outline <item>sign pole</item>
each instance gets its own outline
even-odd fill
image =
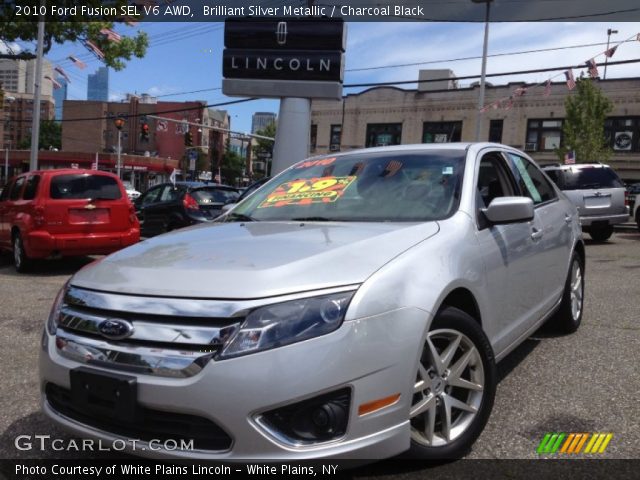
[[[278,120],[278,125],[273,152],[272,169],[271,174],[275,175],[279,173],[295,163],[306,158],[309,153],[309,144],[311,113],[311,100],[304,98],[282,98],[280,104]]]

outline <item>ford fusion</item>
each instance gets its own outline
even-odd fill
[[[213,223],[196,226],[152,238],[111,255],[78,271],[58,294],[43,332],[40,365],[43,409],[50,418],[79,436],[107,441],[134,439],[140,455],[221,460],[343,458],[380,459],[408,451],[411,456],[425,459],[463,456],[484,428],[492,409],[497,381],[496,364],[547,320],[564,332],[574,332],[582,321],[585,253],[576,209],[526,154],[502,145],[484,143],[413,145],[375,148],[305,160],[285,170]],[[139,448],[151,442],[187,445],[184,449]]]

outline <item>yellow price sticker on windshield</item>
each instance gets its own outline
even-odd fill
[[[316,203],[327,203],[334,202],[342,195],[344,191],[356,178],[356,176],[348,176],[344,177],[318,177],[306,179],[299,179],[283,183],[267,196],[267,198],[260,204],[258,208],[271,207],[279,207],[287,205],[306,205]]]

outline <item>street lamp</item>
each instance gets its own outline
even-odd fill
[[[493,0],[470,0],[474,3],[486,3],[485,24],[483,50],[479,96],[478,103],[478,109],[476,127],[476,141],[480,141],[480,135],[482,126],[483,114],[481,111],[484,105],[485,91],[486,64],[487,58],[489,26],[490,10],[490,5]]]
[[[612,34],[616,34],[619,32],[616,30],[614,30],[610,28],[607,31],[607,51],[609,50],[610,42],[610,37]],[[606,79],[607,69],[608,57],[609,59],[608,55],[605,55],[605,59],[604,74],[603,79]]]
[[[114,120],[114,125],[118,131],[117,140],[117,176],[121,179],[121,131],[125,123],[124,118],[119,117]]]

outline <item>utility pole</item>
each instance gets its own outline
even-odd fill
[[[476,136],[475,141],[480,141],[483,119],[483,114],[481,111],[484,105],[485,97],[485,86],[486,70],[488,47],[489,24],[490,14],[490,5],[493,0],[470,0],[474,3],[486,3],[485,22],[483,50],[480,85],[480,90],[478,102],[478,107],[476,127]]]
[[[44,19],[44,15],[40,14],[38,20],[37,49],[34,99],[31,138],[30,165],[29,171],[37,170],[38,166],[38,156],[39,134],[41,108],[40,104],[41,94],[42,72],[43,54],[44,32],[45,24]],[[41,0],[39,11],[45,10],[45,1]]]

